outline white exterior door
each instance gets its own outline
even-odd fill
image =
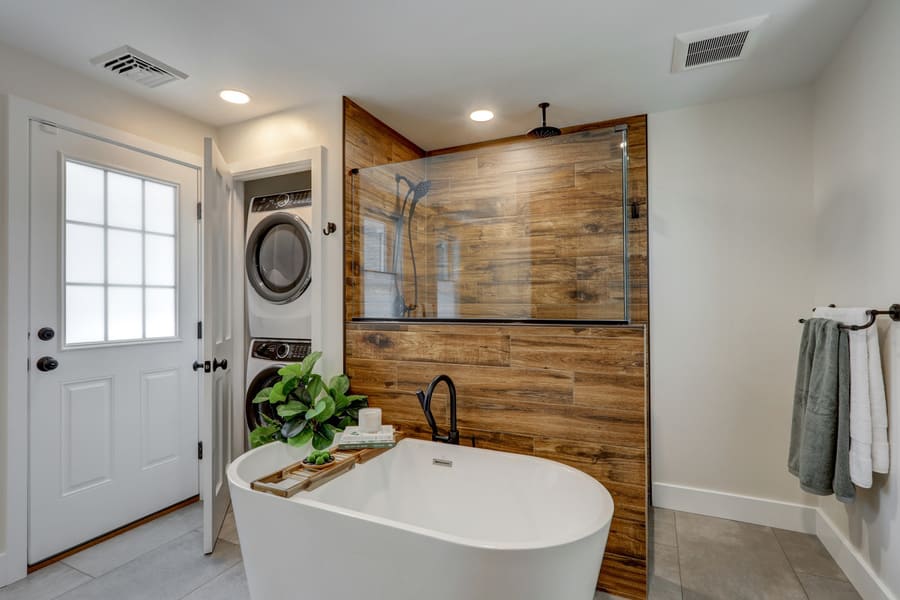
[[[234,301],[232,275],[235,270],[235,201],[233,180],[225,162],[212,140],[206,137],[204,147],[204,198],[202,210],[203,254],[204,370],[200,425],[201,440],[206,451],[202,461],[202,498],[204,502],[204,553],[212,553],[230,501],[226,470],[232,455],[232,424],[234,389],[230,367],[235,364],[233,323]]]
[[[31,564],[197,494],[198,376],[190,369],[198,351],[197,328],[199,301],[197,202],[199,191],[199,170],[178,163],[56,127],[33,122],[30,127],[31,230],[30,235],[29,492],[28,559]]]

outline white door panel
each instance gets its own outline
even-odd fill
[[[29,433],[29,563],[34,563],[199,493],[197,450],[199,376],[190,369],[197,354],[196,324],[199,318],[198,227],[195,219],[200,180],[196,169],[84,135],[33,122],[30,132],[31,189]],[[43,329],[53,329],[52,339],[38,334]]]
[[[201,439],[206,451],[201,465],[204,508],[204,552],[212,553],[227,510],[230,499],[225,473],[232,452],[233,378],[228,366],[235,364],[235,357],[232,322],[234,305],[232,276],[234,269],[235,195],[232,177],[223,158],[211,139],[205,138],[203,222],[203,277],[204,357],[211,367],[203,378],[200,425]]]

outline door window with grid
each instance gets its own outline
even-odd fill
[[[64,241],[64,337],[66,345],[91,344],[170,338],[177,336],[176,210],[178,201],[177,186],[66,159],[65,164],[64,206],[65,223]]]

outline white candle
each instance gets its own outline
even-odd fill
[[[359,411],[359,430],[363,433],[377,433],[381,430],[382,416],[382,410],[379,408],[365,408],[360,410]]]

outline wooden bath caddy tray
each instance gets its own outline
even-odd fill
[[[251,486],[253,490],[270,493],[282,497],[290,497],[302,490],[311,490],[340,475],[350,470],[357,464],[362,464],[392,448],[367,448],[356,450],[346,450],[334,449],[331,453],[334,461],[326,465],[308,465],[301,460],[275,472],[260,478],[252,482]],[[406,436],[398,431],[395,435],[395,444]]]

